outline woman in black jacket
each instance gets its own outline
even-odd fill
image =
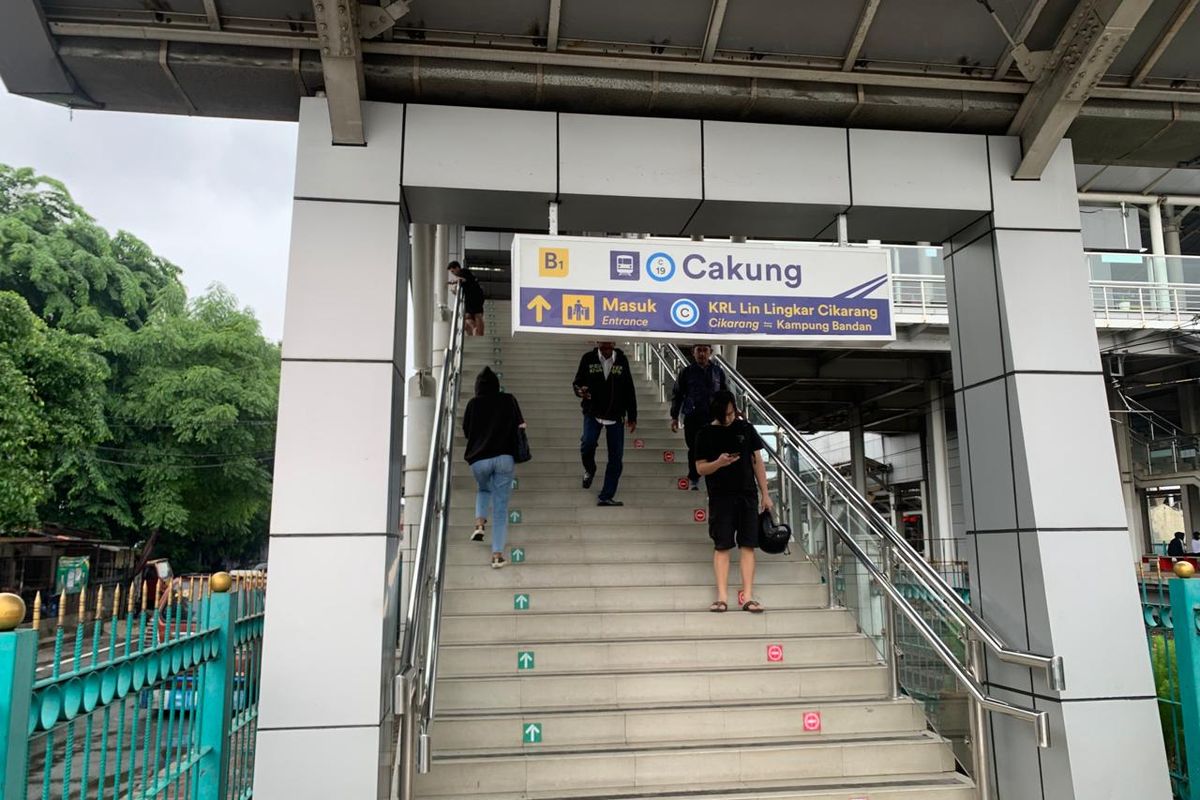
[[[476,378],[475,394],[466,407],[463,420],[463,428],[467,440],[465,456],[477,483],[475,528],[471,536],[471,541],[483,541],[489,510],[495,522],[492,535],[491,567],[500,568],[507,564],[503,552],[506,541],[508,509],[518,444],[518,429],[526,427],[516,397],[501,391],[498,377],[490,368],[485,367]]]

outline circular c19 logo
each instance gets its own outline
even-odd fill
[[[670,280],[676,272],[676,266],[674,260],[669,254],[660,251],[651,254],[646,260],[645,270],[648,276],[653,280],[660,282],[664,282]]]
[[[682,298],[675,301],[670,308],[670,315],[673,322],[681,327],[688,328],[693,326],[698,322],[700,315],[698,305],[693,301],[686,298]]]

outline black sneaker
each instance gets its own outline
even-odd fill
[[[598,506],[612,507],[616,507],[623,506],[624,502],[613,499],[600,499],[597,503]]]
[[[595,475],[593,473],[583,475],[582,484],[582,489],[589,489],[593,482]]]
[[[699,491],[699,479],[695,479],[690,481],[690,491]]]

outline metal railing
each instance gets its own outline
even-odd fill
[[[766,435],[769,474],[781,514],[791,523],[807,554],[820,569],[829,607],[845,607],[855,615],[860,630],[872,638],[882,659],[887,663],[892,694],[902,689],[933,708],[911,679],[906,687],[899,663],[908,653],[920,660],[919,652],[901,649],[906,638],[916,642],[927,657],[922,669],[937,672],[922,684],[953,684],[964,692],[968,717],[959,754],[962,761],[970,760],[980,799],[990,797],[986,713],[1001,713],[1033,724],[1038,747],[1050,747],[1048,714],[1042,711],[1012,704],[989,695],[981,684],[985,651],[1003,661],[1043,670],[1051,690],[1066,689],[1061,657],[1040,655],[1009,647],[985,620],[981,619],[902,536],[892,528],[834,467],[825,462],[776,409],[722,358],[718,358],[744,417]],[[676,373],[689,362],[674,345],[639,344],[634,348],[663,400]],[[930,713],[930,720],[937,724],[939,713]]]
[[[84,595],[76,595],[80,608],[72,625],[66,622],[67,596],[61,595],[51,639],[42,641],[41,597],[36,598],[30,626],[0,633],[0,752],[0,798],[18,800],[28,797],[232,800],[252,798],[266,575],[238,579],[222,573],[161,583],[157,594],[135,582],[124,595],[119,589],[98,596],[92,609],[83,608]],[[25,611],[16,595],[3,595],[3,609],[9,623]]]
[[[451,336],[443,365],[435,408],[420,525],[417,534],[399,665],[400,687],[399,727],[391,790],[392,798],[412,799],[415,772],[429,772],[431,753],[430,728],[435,711],[437,663],[446,554],[446,535],[449,518],[455,424],[462,377],[463,335],[463,298],[460,292],[455,297],[450,323]]]
[[[1200,434],[1184,434],[1153,439],[1144,438],[1131,431],[1129,435],[1135,472],[1142,477],[1200,471]]]

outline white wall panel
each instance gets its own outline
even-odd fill
[[[363,102],[364,131],[367,142],[366,146],[333,146],[326,98],[301,98],[294,196],[300,197],[399,203],[400,193],[401,152],[404,133],[404,105],[370,102]]]

